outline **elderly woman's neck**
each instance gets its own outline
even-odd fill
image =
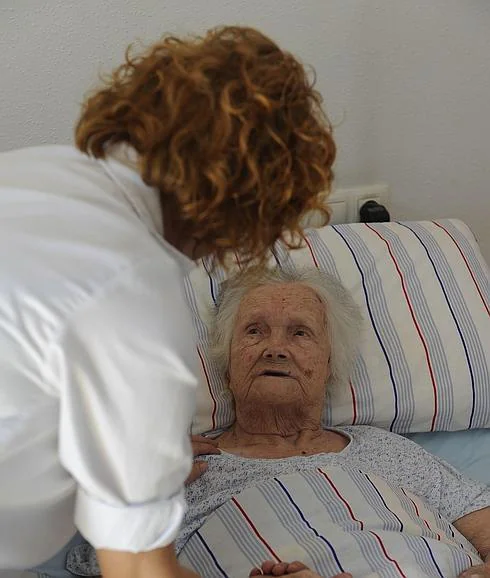
[[[235,441],[237,445],[288,445],[295,446],[302,443],[307,443],[322,433],[321,416],[320,412],[313,412],[309,415],[305,415],[301,412],[295,412],[291,414],[271,411],[261,412],[256,412],[245,415],[238,413],[236,421],[230,432],[230,440]]]
[[[320,426],[291,429],[284,431],[279,430],[275,432],[259,432],[251,431],[250,428],[242,428],[239,424],[235,424],[230,433],[229,441],[234,443],[237,447],[245,447],[258,446],[266,448],[279,447],[288,447],[295,448],[310,447],[311,441],[322,435],[323,430]]]
[[[284,458],[298,456],[307,456],[327,452],[342,452],[350,441],[343,434],[323,428],[319,417],[315,419],[311,416],[297,421],[285,420],[283,414],[280,418],[277,414],[274,419],[263,416],[259,419],[257,415],[251,416],[249,420],[242,420],[243,416],[238,415],[237,420],[232,428],[218,437],[218,448],[248,458]]]

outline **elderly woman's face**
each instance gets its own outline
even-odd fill
[[[264,285],[253,290],[245,295],[240,304],[232,338],[229,373],[230,387],[238,404],[243,400],[273,404],[310,403],[322,403],[329,372],[330,345],[325,326],[325,308],[316,293],[308,287],[298,283]]]

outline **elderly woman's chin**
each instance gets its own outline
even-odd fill
[[[299,379],[292,377],[278,377],[258,376],[247,387],[235,392],[235,408],[238,416],[242,416],[248,424],[252,420],[266,423],[274,416],[278,419],[290,417],[294,414],[299,420],[299,414],[303,414],[303,408],[320,405],[311,398]],[[304,424],[297,423],[298,429]]]

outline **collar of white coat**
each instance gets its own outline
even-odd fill
[[[110,177],[118,184],[126,199],[140,219],[150,231],[173,257],[182,269],[184,275],[189,273],[192,269],[196,267],[196,263],[178,250],[165,240],[159,190],[149,186],[142,180],[139,169],[137,152],[130,146],[125,143],[111,146],[106,155],[105,159],[101,161]]]

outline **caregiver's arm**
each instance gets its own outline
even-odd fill
[[[196,574],[179,566],[172,546],[156,550],[138,554],[134,554],[104,550],[97,551],[97,555],[103,578],[198,578]]]
[[[194,336],[182,289],[182,273],[177,265],[163,254],[145,257],[134,266],[126,267],[103,287],[81,296],[81,305],[52,348],[51,370],[60,382],[60,459],[78,484],[74,522],[82,534],[101,554],[106,576],[121,578],[124,566],[139,568],[131,577],[157,578],[177,577],[172,568],[175,564],[173,550],[164,549],[176,539],[185,510],[184,483],[191,469],[192,455],[188,432],[194,408],[196,377]]]

